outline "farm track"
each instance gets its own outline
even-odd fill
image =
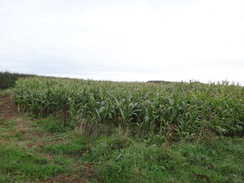
[[[23,138],[21,142],[12,140],[7,143],[17,146],[24,149],[28,151],[28,150],[32,148],[41,149],[47,145],[53,144],[64,143],[67,141],[65,140],[61,140],[55,135],[51,133],[37,131],[39,130],[35,128],[30,124],[36,119],[27,119],[24,113],[20,113],[16,104],[12,101],[11,96],[7,95],[3,95],[5,96],[0,97],[0,126],[6,122],[11,120],[16,121],[16,129],[9,131],[1,132],[0,137],[0,141],[5,143],[4,137],[8,136],[12,136],[17,134],[21,134]],[[77,170],[76,175],[70,175],[66,173],[60,175],[55,177],[52,177],[46,180],[40,181],[40,183],[68,182],[87,183],[81,175],[85,175],[86,178],[92,177],[92,175],[94,172],[94,165],[91,163],[87,163],[83,165],[74,164],[74,170]],[[53,159],[56,155],[49,153],[45,153],[41,151],[37,151],[36,154],[41,157],[49,160]],[[81,171],[81,167],[84,167],[86,168]]]

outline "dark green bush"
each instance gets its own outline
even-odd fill
[[[14,86],[17,79],[21,77],[31,77],[34,75],[22,74],[16,73],[4,72],[0,72],[0,89],[5,89],[10,88]]]

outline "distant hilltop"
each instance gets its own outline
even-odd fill
[[[149,80],[151,81],[147,81],[147,83],[161,84],[170,84],[177,83],[179,82],[175,82],[160,80]]]
[[[191,81],[187,82],[179,81],[171,81],[157,80],[150,80],[148,81],[147,82],[147,83],[160,84],[170,84],[183,83],[187,84],[188,83],[193,83],[204,84],[204,83],[197,81]]]

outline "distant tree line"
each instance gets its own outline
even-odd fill
[[[161,84],[171,84],[176,82],[167,81],[159,80],[149,80],[151,81],[147,81],[147,83]]]
[[[17,79],[21,77],[32,77],[35,75],[25,74],[16,73],[6,72],[0,72],[0,89],[6,89],[14,86]]]

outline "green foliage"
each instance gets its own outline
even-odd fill
[[[244,173],[244,169],[243,158],[239,157],[240,153],[244,152],[243,142],[235,140],[229,139],[218,139],[214,147],[204,144],[186,143],[182,143],[173,147],[172,152],[174,157],[173,170],[177,175],[175,178],[179,180],[176,182],[220,182],[218,183],[227,182],[243,182],[242,174]],[[231,153],[228,151],[231,149]]]
[[[4,128],[11,128],[15,127],[17,123],[17,119],[11,119],[7,121],[5,121],[0,125],[3,125]]]
[[[42,130],[44,132],[55,133],[60,132],[64,132],[66,129],[63,127],[61,122],[59,121],[55,121],[54,119],[50,118],[42,118],[44,119],[40,119],[33,122],[33,126],[39,126]]]
[[[49,145],[45,148],[45,151],[50,152],[57,154],[66,155],[78,156],[82,156],[83,153],[87,151],[88,147],[88,143],[89,141],[83,137],[76,137],[72,139],[71,142],[63,144]]]
[[[15,119],[9,119],[11,120],[1,122],[1,119],[0,122],[0,132],[3,131],[15,131],[16,129],[17,120]]]
[[[33,182],[37,182],[38,179],[46,179],[50,177],[66,171],[65,167],[60,166],[53,163],[48,160],[35,155],[30,152],[27,152],[18,148],[14,147],[10,147],[4,144],[0,144],[0,182],[27,182],[25,181],[30,180]]]
[[[217,138],[215,144],[198,143],[198,141],[190,142],[184,142],[176,143],[169,147],[153,144],[149,145],[139,139],[132,138],[127,136],[121,136],[116,134],[109,137],[102,135],[94,138],[93,136],[75,136],[68,142],[64,144],[50,145],[45,148],[45,152],[50,153],[55,153],[55,156],[66,155],[73,156],[78,159],[83,163],[87,162],[95,166],[95,182],[169,182],[215,182],[219,183],[226,182],[232,182],[241,183],[243,180],[244,167],[242,155],[244,152],[243,139]]]
[[[12,96],[12,90],[11,89],[7,89],[1,90],[0,88],[0,97],[8,96]]]
[[[238,143],[236,144],[230,141],[226,142],[220,140],[216,147],[217,149],[202,144],[186,143],[177,144],[170,148],[161,147],[154,144],[149,146],[138,142],[120,149],[118,149],[110,152],[102,162],[100,159],[104,157],[104,153],[100,153],[100,150],[104,152],[103,148],[99,148],[95,153],[97,156],[92,156],[90,160],[99,160],[97,174],[101,176],[101,179],[105,182],[185,182],[242,182],[242,174],[244,173],[243,164],[238,157],[239,157],[239,153],[244,151],[244,146]],[[232,154],[228,153],[228,148],[232,148]],[[237,148],[237,144],[242,146]]]
[[[0,72],[0,89],[5,89],[13,87],[18,78],[24,77],[24,78],[28,77],[32,77],[35,75],[22,74],[16,73],[4,72]]]
[[[243,135],[244,129],[244,87],[233,85],[229,85],[227,81],[220,84],[202,84],[198,82],[162,84],[140,83],[133,83],[84,80],[44,78],[36,77],[37,78],[19,79],[14,90],[14,97],[16,102],[23,111],[28,111],[40,117],[51,115],[60,116],[63,121],[63,125],[72,125],[81,118],[85,118],[89,122],[95,122],[98,124],[112,124],[116,126],[129,127],[133,133],[142,134],[158,134],[166,136],[172,142],[182,139],[195,136],[206,131],[222,135]]]
[[[243,183],[244,165],[243,161],[244,147],[244,143],[243,138],[234,138],[218,136],[208,129],[208,123],[201,126],[202,130],[198,138],[188,138],[172,144],[167,144],[172,138],[170,129],[167,133],[168,139],[165,143],[165,135],[150,133],[141,138],[140,136],[131,136],[124,128],[120,127],[111,130],[110,136],[104,133],[91,135],[86,133],[81,135],[72,131],[58,131],[52,124],[62,124],[50,117],[49,118],[39,119],[30,124],[31,119],[21,118],[12,119],[0,124],[0,182],[122,182],[146,182],[162,182],[169,183],[176,182],[203,183],[207,182],[226,183],[230,182],[239,183]],[[18,125],[21,119],[22,125]],[[63,129],[62,125],[57,128]],[[40,128],[44,133],[39,132]],[[53,133],[45,133],[49,131]]]

